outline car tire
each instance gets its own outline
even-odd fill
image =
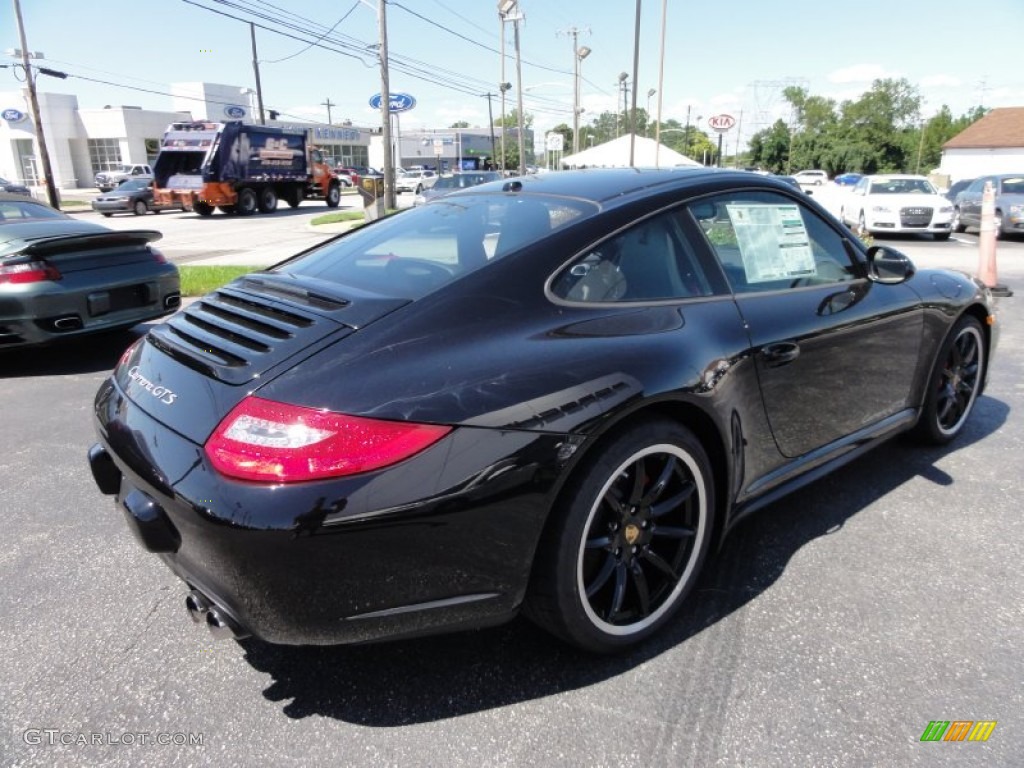
[[[110,218],[113,214],[110,212],[102,212],[101,215],[107,218]]]
[[[980,322],[973,315],[964,315],[953,326],[940,348],[927,383],[923,407],[913,431],[915,437],[928,444],[943,445],[954,439],[962,430],[974,406],[984,378],[986,357],[985,338]]]
[[[419,183],[414,190],[414,194],[421,194],[423,190],[423,186]]]
[[[254,214],[258,209],[259,204],[257,196],[253,189],[245,187],[237,191],[237,201],[235,205],[236,214],[240,216],[248,216]]]
[[[622,650],[647,638],[671,619],[695,584],[709,546],[714,520],[714,488],[711,465],[698,439],[688,430],[673,421],[643,419],[604,444],[578,470],[562,492],[538,551],[525,607],[526,615],[540,626],[584,650],[605,653]]]
[[[867,228],[866,224],[866,220],[863,211],[861,211],[858,217],[856,232],[857,236],[865,236],[870,234]]]
[[[326,205],[331,208],[339,207],[341,196],[340,185],[331,183],[326,196]]]
[[[275,191],[272,187],[264,187],[259,194],[258,206],[261,213],[272,213],[276,210],[278,203],[278,197]]]
[[[290,208],[298,208],[302,201],[301,191],[296,188],[286,189],[283,198]]]
[[[133,213],[138,216],[139,215],[143,215],[148,212],[148,207],[144,200],[137,200],[133,206]]]
[[[214,206],[206,203],[198,202],[194,204],[193,210],[199,215],[203,217],[208,217],[212,215],[214,211]]]
[[[959,206],[954,209],[953,219],[951,226],[953,232],[958,233],[962,233],[966,230],[966,226],[962,222]]]

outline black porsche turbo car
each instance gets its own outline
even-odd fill
[[[252,634],[272,643],[327,644],[428,633],[504,622],[520,611],[580,648],[609,652],[638,642],[673,618],[716,544],[740,518],[903,431],[938,444],[957,437],[983,389],[998,331],[990,292],[964,273],[917,270],[907,258],[887,247],[865,247],[811,199],[783,182],[743,172],[678,168],[589,170],[491,182],[378,221],[210,294],[136,342],[95,396],[98,442],[88,454],[99,489],[115,497],[138,539],[186,582],[188,612],[219,636]]]

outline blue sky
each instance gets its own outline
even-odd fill
[[[792,83],[837,100],[856,98],[878,77],[905,77],[922,90],[925,116],[947,103],[956,115],[979,103],[988,106],[1024,106],[1024,69],[1020,65],[1024,0],[989,0],[977,9],[953,0],[860,0],[844,3],[827,0],[735,0],[725,3],[668,1],[663,86],[658,88],[663,0],[643,0],[641,17],[638,106],[657,112],[658,93],[648,100],[649,89],[662,90],[662,119],[692,120],[726,112],[742,120],[743,139],[784,112],[781,85]],[[327,98],[333,119],[375,126],[379,119],[367,102],[381,87],[374,46],[379,38],[375,0],[21,0],[30,50],[43,52],[47,66],[78,76],[63,81],[40,77],[39,89],[78,95],[80,107],[126,104],[156,109],[171,108],[166,92],[170,82],[199,80],[254,88],[248,21],[255,21],[264,103],[291,116],[327,122]],[[418,105],[402,117],[402,129],[446,126],[460,119],[479,126],[488,125],[488,91],[498,93],[501,36],[496,0],[389,0],[387,14],[392,91],[412,94]],[[572,28],[592,53],[582,63],[582,123],[622,102],[617,78],[626,71],[632,84],[635,1],[625,0],[519,0],[525,19],[520,26],[525,106],[540,130],[571,120],[573,67]],[[11,1],[0,0],[0,50],[19,46]],[[506,25],[507,80],[516,85],[511,26]],[[0,91],[18,88],[14,69],[0,70]],[[307,46],[321,36],[335,51]],[[500,100],[491,102],[497,118]]]

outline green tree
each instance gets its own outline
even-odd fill
[[[454,129],[469,128],[470,124],[466,121],[458,121],[449,126],[449,127]]]

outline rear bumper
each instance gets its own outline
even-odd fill
[[[522,600],[553,481],[558,444],[558,436],[473,429],[456,430],[448,438],[406,462],[381,472],[313,483],[272,486],[232,481],[217,474],[208,464],[201,447],[165,427],[131,403],[111,380],[97,393],[96,414],[100,443],[89,454],[99,488],[114,496],[136,537],[202,598],[218,608],[239,631],[273,643],[298,644],[352,643],[484,626],[511,619]]]
[[[170,264],[156,266],[148,265],[133,272],[129,270],[116,282],[93,283],[87,274],[73,273],[58,282],[27,286],[10,286],[0,292],[0,349],[41,344],[77,336],[131,326],[174,313],[180,306],[180,279],[176,268]]]

